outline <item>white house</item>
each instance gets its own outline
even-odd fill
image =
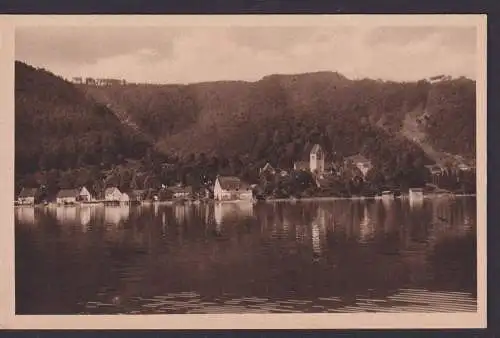
[[[424,193],[422,188],[410,188],[409,191],[409,197],[411,201],[422,201],[424,197]]]
[[[214,199],[219,201],[226,200],[251,200],[253,196],[251,188],[249,185],[243,182],[239,178],[232,176],[218,176],[215,182],[214,189]]]
[[[90,201],[92,200],[92,196],[91,194],[86,187],[82,187],[79,191],[79,194],[77,200],[82,201]]]
[[[122,194],[120,190],[116,187],[105,188],[105,194],[104,192],[105,200],[108,201],[112,201],[117,202],[121,200],[121,196]]]
[[[63,189],[59,191],[56,197],[56,203],[61,204],[70,204],[78,202],[84,202],[93,200],[91,194],[85,186],[80,188],[68,189]]]
[[[38,189],[34,188],[23,188],[19,195],[17,200],[18,204],[23,205],[31,205],[35,204],[35,198],[38,192]]]
[[[325,154],[323,150],[319,144],[315,144],[312,148],[310,152],[310,171],[314,173],[321,174],[324,172],[325,166]]]

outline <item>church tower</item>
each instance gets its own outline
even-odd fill
[[[315,171],[317,174],[321,174],[324,172],[325,164],[325,154],[323,150],[319,144],[315,144],[312,148],[310,154],[310,171],[314,173]]]

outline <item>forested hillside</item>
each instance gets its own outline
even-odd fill
[[[135,84],[104,86],[73,85],[46,71],[16,62],[16,186],[46,183],[57,188],[82,184],[92,185],[96,191],[104,185],[115,184],[125,189],[153,187],[178,182],[198,184],[208,177],[213,178],[217,173],[241,176],[251,181],[256,180],[258,171],[267,161],[282,168],[291,168],[309,143],[319,143],[326,149],[329,161],[341,161],[343,157],[361,153],[375,164],[376,171],[390,181],[406,180],[412,172],[449,155],[460,155],[473,162],[475,157],[475,83],[467,79],[444,80],[437,83],[425,81],[402,83],[369,80],[351,80],[335,72],[322,72],[294,75],[270,75],[256,82],[217,82],[182,85],[157,85]]]
[[[113,165],[123,162],[125,158],[142,158],[148,145],[124,127],[112,112],[102,105],[86,98],[82,92],[66,81],[44,70],[34,68],[16,61],[15,71],[15,169],[18,179],[33,173],[52,172],[55,180],[59,179],[61,173],[69,170],[86,169],[97,171],[108,169]],[[73,184],[61,182],[61,186]],[[88,183],[93,180],[89,176]]]
[[[133,85],[102,87],[81,87],[90,95],[98,100],[118,106],[130,116],[144,131],[153,136],[162,151],[183,156],[200,153],[228,156],[247,155],[253,159],[273,158],[284,165],[290,165],[299,154],[305,143],[321,139],[326,148],[340,155],[349,155],[360,151],[364,147],[376,152],[366,155],[388,161],[383,155],[385,147],[372,146],[373,141],[386,145],[388,139],[406,149],[415,147],[398,137],[407,135],[402,132],[404,119],[410,114],[418,118],[420,131],[425,137],[421,141],[438,152],[462,155],[470,159],[475,159],[475,83],[467,79],[444,80],[437,83],[423,81],[408,83],[385,82],[366,79],[354,81],[331,71],[296,75],[270,75],[257,82],[219,82],[184,85]],[[414,150],[416,156],[421,157],[418,151]]]

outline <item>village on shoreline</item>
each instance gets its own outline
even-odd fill
[[[190,186],[177,185],[168,187],[163,185],[157,189],[150,189],[122,191],[116,186],[108,186],[101,192],[91,193],[87,187],[83,186],[59,190],[55,196],[49,196],[43,192],[48,187],[42,186],[37,188],[23,187],[14,203],[16,206],[53,205],[97,204],[112,205],[128,205],[154,203],[197,203],[213,201],[224,202],[247,202],[256,203],[260,201],[283,201],[349,199],[376,199],[391,200],[396,198],[407,199],[414,201],[422,200],[426,196],[438,196],[475,195],[475,192],[459,191],[451,191],[439,188],[439,177],[443,175],[444,169],[436,165],[426,166],[430,178],[429,182],[405,189],[391,188],[378,191],[358,191],[346,193],[340,193],[327,189],[338,176],[342,174],[341,168],[334,169],[325,163],[325,152],[319,144],[315,144],[305,151],[306,156],[300,161],[296,161],[292,170],[275,169],[269,162],[259,170],[260,183],[256,184],[250,184],[238,177],[217,175],[214,182],[196,189]],[[346,167],[353,172],[353,181],[362,182],[373,167],[372,163],[363,156],[358,154],[345,159],[344,171]],[[295,185],[307,187],[298,193],[293,191],[282,182],[291,182]],[[469,173],[476,170],[468,167],[457,169]]]

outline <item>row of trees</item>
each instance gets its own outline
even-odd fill
[[[376,165],[363,177],[357,170],[350,168],[342,168],[342,161],[336,163],[334,173],[325,175],[320,181],[321,188],[317,189],[312,174],[307,172],[288,170],[288,175],[259,175],[259,170],[263,165],[247,165],[238,157],[228,158],[208,157],[203,154],[190,156],[186,159],[165,156],[160,153],[148,152],[147,156],[140,160],[130,160],[125,163],[106,169],[99,166],[87,166],[75,169],[63,170],[41,170],[29,175],[18,174],[16,181],[17,193],[23,186],[47,186],[51,194],[55,194],[59,189],[86,186],[96,195],[109,186],[116,186],[125,191],[137,189],[158,189],[163,186],[171,186],[179,184],[193,187],[194,191],[213,186],[216,175],[232,175],[242,177],[246,182],[259,184],[259,194],[278,197],[310,195],[332,195],[337,196],[370,195],[386,190],[406,190],[411,187],[421,187],[432,181],[430,174],[424,166],[418,166],[418,162],[393,168],[393,170]],[[475,192],[475,173],[456,171],[442,174],[439,180],[439,187],[452,191]]]

